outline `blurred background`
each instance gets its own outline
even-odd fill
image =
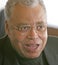
[[[48,31],[49,35],[54,35],[58,36],[58,6],[57,8],[58,4],[58,0],[44,0],[44,3],[46,7],[47,13],[47,17],[48,27]],[[7,1],[8,0],[0,0],[0,12],[3,8],[4,10],[5,5]]]

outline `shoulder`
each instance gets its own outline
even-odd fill
[[[47,44],[45,48],[46,50],[53,54],[58,54],[58,37],[49,36],[47,42]]]
[[[45,46],[51,50],[51,48],[54,52],[54,50],[57,51],[58,47],[58,37],[49,36],[47,42],[47,46]]]
[[[7,38],[7,37],[8,36],[4,36],[6,37],[0,38],[0,48],[2,44],[3,46],[5,42],[6,42]]]
[[[48,37],[48,39],[46,48],[52,55],[55,54],[53,55],[58,56],[58,37],[55,37],[52,36]]]
[[[46,58],[50,65],[58,65],[58,37],[54,37],[50,36],[48,38],[47,44],[44,50]]]
[[[12,65],[10,63],[11,60],[9,59],[14,55],[10,55],[11,50],[10,52],[9,48],[9,44],[8,39],[9,41],[8,36],[5,37],[0,39],[0,65],[4,65],[4,64],[8,65]],[[9,60],[10,60],[10,61],[9,62]]]
[[[4,46],[6,45],[7,41],[5,40],[7,40],[7,36],[5,37],[0,39],[0,57],[2,53],[3,56]]]
[[[17,65],[17,63],[15,53],[13,48],[12,47],[9,39],[7,35],[5,38],[1,39],[0,40],[1,45],[0,43],[1,46],[0,47],[0,65]]]
[[[0,41],[0,65],[2,65],[3,61],[4,54],[3,51],[5,42],[6,36],[5,38],[1,38]]]

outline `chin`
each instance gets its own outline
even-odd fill
[[[39,54],[33,53],[35,54],[29,54],[24,57],[29,58],[31,59],[36,58],[40,56],[40,52]]]

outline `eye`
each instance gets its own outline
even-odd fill
[[[46,28],[46,26],[44,25],[38,25],[37,28],[38,31],[44,31]]]
[[[19,26],[18,29],[18,31],[23,32],[25,32],[29,30],[31,28],[28,26]]]

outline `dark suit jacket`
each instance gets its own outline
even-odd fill
[[[58,37],[50,37],[52,36],[48,37],[48,41],[45,49],[44,48],[45,55],[48,61],[49,65],[58,65]]]
[[[11,48],[9,42],[11,41],[7,40],[7,37],[6,37],[2,39],[0,39],[0,65],[19,65],[17,59],[16,60],[15,53],[13,51],[12,46]],[[58,38],[54,37],[48,37],[47,45],[46,46],[44,50],[45,55],[46,59],[49,64],[50,65],[58,65]],[[7,44],[5,43],[8,42]]]

